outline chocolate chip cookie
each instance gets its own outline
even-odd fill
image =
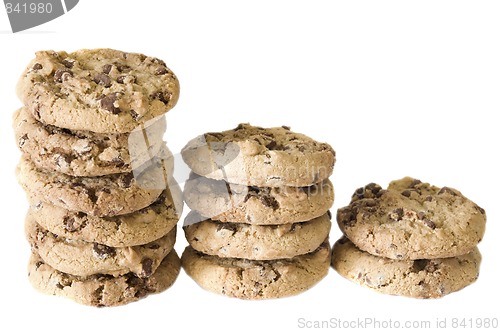
[[[241,124],[234,129],[226,131],[213,133],[207,133],[192,140],[182,149],[182,157],[189,167],[197,174],[216,180],[224,180],[230,183],[263,187],[274,187],[291,186],[298,187],[309,186],[321,182],[329,177],[332,173],[335,160],[335,152],[330,145],[318,142],[304,135],[292,132],[289,127],[265,128],[252,126],[248,124]]]
[[[326,213],[333,203],[334,197],[334,191],[332,183],[328,179],[308,187],[250,187],[243,185],[230,184],[224,181],[209,179],[192,173],[184,188],[184,198],[188,206],[205,217],[224,222],[248,223],[257,225],[284,224],[305,221],[318,217]]]
[[[71,240],[56,235],[44,229],[39,225],[28,215],[26,219],[26,236],[33,250],[48,264],[59,271],[73,275],[84,276],[101,273],[116,276],[132,272],[141,277],[148,277],[154,272],[164,258],[173,248],[176,238],[176,230],[175,226],[166,236],[144,245],[129,247],[111,247],[94,242]]]
[[[399,295],[416,298],[438,298],[459,290],[471,284],[478,278],[481,256],[477,248],[473,248],[471,252],[457,257],[434,259],[404,260],[394,260],[375,256],[360,250],[344,236],[334,244],[332,258],[332,266],[342,276],[358,284],[382,293],[394,295]]]
[[[48,125],[74,130],[83,130],[101,133],[125,133],[130,132],[144,123],[169,111],[177,102],[179,95],[179,83],[176,77],[162,60],[137,53],[130,53],[109,49],[83,49],[72,53],[49,51],[36,51],[35,58],[29,64],[19,80],[17,87],[17,94],[36,119]]]
[[[105,274],[99,274],[86,277],[80,277],[64,273],[56,270],[46,263],[35,253],[32,254],[28,267],[28,276],[30,281],[34,288],[46,294],[67,297],[81,304],[99,307],[116,306],[125,304],[136,301],[149,295],[162,292],[169,288],[175,281],[180,271],[180,260],[175,251],[174,249],[165,258],[153,274],[149,277],[145,278],[141,278],[131,273],[115,277]]]
[[[379,185],[372,183],[356,190],[349,205],[338,210],[337,215],[338,224],[342,231],[357,247],[374,255],[395,259],[410,260],[427,259],[453,257],[466,254],[473,250],[483,237],[485,229],[486,215],[483,209],[456,190],[448,187],[439,188],[412,178],[408,177],[391,182],[387,189],[382,189]]]
[[[22,108],[15,112],[13,121],[16,138],[19,149],[39,168],[47,170],[60,172],[74,176],[97,176],[118,173],[130,172],[134,168],[142,165],[158,154],[163,145],[163,137],[166,127],[166,122],[164,116],[151,120],[153,122],[142,125],[130,133],[114,134],[101,134],[88,131],[71,130],[43,124],[35,119],[26,108]]]
[[[196,250],[209,255],[231,258],[241,258],[255,260],[269,260],[291,258],[311,252],[317,249],[327,238],[331,227],[329,213],[309,221],[279,225],[253,225],[238,223],[223,223],[212,220],[205,220],[184,227],[186,238],[190,245]],[[191,211],[185,219],[190,219],[195,213]]]
[[[98,217],[79,212],[71,211],[43,201],[32,202],[28,213],[29,217],[37,222],[41,227],[58,236],[64,237],[69,240],[78,241],[96,242],[111,247],[125,247],[141,245],[151,242],[164,236],[175,227],[182,213],[182,199],[179,187],[171,187],[165,190],[153,204],[140,210],[128,214],[111,217]]]
[[[130,213],[141,209],[154,203],[166,187],[168,183],[164,160],[152,160],[146,169],[138,175],[136,169],[132,172],[115,174],[98,177],[74,177],[56,172],[49,172],[36,169],[35,164],[23,157],[17,168],[17,176],[19,182],[27,193],[30,201],[43,201],[73,211],[78,211],[94,216],[112,216]]]
[[[183,267],[187,274],[204,289],[219,294],[244,299],[263,299],[287,297],[298,294],[312,287],[327,275],[329,269],[331,256],[329,244],[325,242],[314,252],[289,259],[263,261],[229,258],[222,258],[215,256],[206,255],[195,250],[191,247],[186,248],[181,259]]]

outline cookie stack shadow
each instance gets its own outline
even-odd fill
[[[330,253],[328,237],[331,226],[329,209],[333,204],[334,190],[329,178],[335,162],[335,151],[327,144],[317,142],[306,136],[292,132],[289,127],[267,128],[256,127],[241,123],[237,128],[219,133],[208,133],[191,140],[182,151],[183,159],[193,172],[184,187],[184,200],[191,209],[185,220],[184,231],[189,244],[182,256],[182,265],[189,276],[204,289],[223,295],[244,299],[256,299],[279,298],[298,294],[310,288],[327,275],[330,263]]]
[[[392,181],[386,190],[373,182],[356,190],[349,205],[338,210],[337,215],[337,222],[344,235],[333,245],[332,266],[342,276],[360,285],[382,293],[417,298],[439,298],[468,286],[478,278],[481,256],[477,246],[482,239],[485,231],[486,215],[484,210],[455,189],[447,187],[440,188],[409,177]]]
[[[180,259],[173,248],[176,240],[176,225],[182,212],[182,195],[173,178],[173,159],[162,138],[166,129],[165,113],[175,105],[179,92],[179,85],[175,76],[161,60],[139,54],[104,49],[78,51],[73,53],[46,51],[37,52],[18,82],[18,95],[25,105],[15,113],[13,123],[18,145],[23,155],[17,169],[18,181],[26,192],[30,204],[25,223],[26,236],[33,250],[29,264],[29,280],[36,289],[49,294],[67,297],[83,304],[95,306],[112,306],[125,304],[165,290],[173,284],[180,271]]]

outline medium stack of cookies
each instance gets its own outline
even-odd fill
[[[163,140],[166,125],[165,114],[176,104],[179,93],[179,81],[162,60],[136,53],[129,53],[108,49],[79,50],[73,53],[48,51],[40,51],[27,67],[18,82],[18,95],[25,105],[14,114],[14,129],[22,156],[17,171],[18,180],[27,194],[30,206],[26,219],[26,236],[32,247],[32,254],[29,265],[29,279],[35,288],[48,294],[65,296],[83,304],[95,306],[111,306],[125,304],[166,289],[175,281],[180,269],[180,260],[173,248],[176,238],[176,225],[180,217],[182,206],[181,194],[172,177],[173,160]]]
[[[478,278],[481,256],[477,247],[485,232],[486,215],[484,210],[455,189],[447,187],[439,188],[412,178],[408,177],[398,180],[392,181],[386,190],[373,182],[356,190],[349,205],[338,210],[337,217],[338,224],[344,235],[333,247],[332,266],[341,275],[363,286],[383,293],[418,298],[438,298],[459,290],[474,282]]]
[[[192,210],[185,219],[184,230],[189,245],[182,255],[182,267],[202,288],[223,295],[244,299],[257,299],[278,298],[294,295],[309,289],[327,275],[330,263],[330,253],[328,239],[331,224],[329,211],[334,199],[334,189],[328,177],[332,174],[336,154],[328,144],[317,142],[307,136],[292,132],[289,127],[267,128],[255,127],[248,124],[241,124],[233,130],[204,134],[190,141],[182,150],[182,157],[192,172],[184,188],[184,200]]]

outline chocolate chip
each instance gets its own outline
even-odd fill
[[[112,69],[113,66],[111,64],[107,64],[103,66],[102,71],[103,73],[108,74],[109,74]]]
[[[157,64],[158,64],[165,67],[166,65],[164,61],[160,59],[153,57],[151,57],[150,60],[152,63]],[[144,58],[143,61],[145,60]]]
[[[130,113],[133,119],[136,120],[138,119],[139,115],[138,113],[133,110],[130,110]]]
[[[23,136],[19,138],[18,144],[19,148],[23,147],[27,140],[29,139],[27,134],[23,135]]]
[[[130,66],[122,64],[117,64],[116,66],[118,71],[121,72],[128,71],[130,70]]]
[[[171,96],[171,94],[167,93],[166,94],[160,91],[154,93],[150,96],[154,99],[160,100],[162,102],[167,105],[169,103]]]
[[[103,298],[104,286],[105,285],[100,285],[92,294],[92,304],[98,306],[103,306],[103,304],[101,302]]]
[[[126,282],[129,287],[135,287],[143,284],[143,280],[132,273],[128,273],[127,276]]]
[[[390,218],[394,220],[394,217],[397,219],[395,219],[396,221],[400,221],[402,220],[404,215],[404,211],[403,208],[397,208],[392,211]],[[395,217],[394,215],[395,213]]]
[[[234,130],[236,131],[244,129],[244,124],[239,124]]]
[[[109,194],[111,194],[111,190],[109,188],[103,187],[105,188],[98,188],[100,189],[97,191],[102,192]]]
[[[417,217],[419,220],[423,220],[425,216],[425,212],[421,211],[417,213]]]
[[[305,152],[306,148],[305,146],[302,145],[298,146],[299,153],[300,152]]]
[[[60,154],[58,157],[57,155],[56,164],[59,167],[65,167],[69,165],[74,158],[67,154]]]
[[[270,150],[285,150],[284,146],[280,144],[279,144],[274,140],[273,140],[268,144],[267,143],[266,148]]]
[[[485,210],[477,205],[475,205],[474,208],[480,212],[480,213],[484,215],[485,214]]]
[[[112,159],[109,163],[110,164],[117,167],[122,167],[126,164],[125,163],[121,158],[122,157],[116,157]]]
[[[118,83],[123,84],[126,77],[127,76],[121,75],[123,76],[118,76],[116,80]]]
[[[112,85],[110,77],[108,75],[103,73],[100,73],[95,76],[93,81],[97,84],[103,85],[104,87],[108,88]]]
[[[260,202],[261,200],[262,204],[268,207],[270,207],[274,210],[276,210],[280,207],[279,203],[274,197],[265,195],[260,197]]]
[[[117,93],[112,93],[106,96],[104,96],[100,101],[100,107],[114,114],[118,114],[121,112],[120,108],[116,107],[115,107],[114,103],[116,102],[117,98]]]
[[[436,194],[442,194],[447,193],[453,196],[457,196],[457,193],[455,191],[448,187],[444,187]]]
[[[405,190],[400,194],[406,197],[410,197],[411,195],[411,191],[409,190]]]
[[[365,189],[366,188],[361,187],[359,188],[355,191],[355,192],[353,196],[357,196],[358,198],[362,198],[364,197]]]
[[[291,128],[292,127],[283,125],[282,128],[289,131]]]
[[[67,80],[69,77],[73,77],[73,72],[66,68],[62,68],[55,71],[54,77],[54,81],[57,83],[62,83],[62,82]]]
[[[39,63],[35,63],[32,68],[32,69],[36,71],[41,69],[44,67]]]
[[[433,200],[432,195],[431,197],[430,195],[426,197],[425,200],[425,201],[430,202]]]
[[[146,258],[141,261],[142,268],[142,272],[141,274],[145,277],[150,277],[153,271],[152,267],[153,261],[151,258]]]
[[[423,221],[425,225],[434,230],[436,227],[435,223],[432,220],[428,219],[424,219],[424,221]]]
[[[357,220],[357,214],[356,212],[349,209],[350,208],[347,208],[343,209],[339,209],[338,212],[337,219],[342,222],[342,224],[348,227],[352,227],[356,224]]]
[[[94,188],[83,188],[83,192],[87,195],[92,203],[96,204],[98,199],[97,195],[96,197],[96,192]]]
[[[121,186],[125,188],[129,188],[131,185],[134,178],[134,176],[132,172],[129,172],[120,177],[120,182]]]
[[[416,179],[414,179],[410,185],[410,188],[413,188],[417,185],[422,183],[420,180]]]
[[[96,257],[100,259],[104,259],[111,256],[114,256],[116,252],[114,248],[104,245],[96,243],[94,243],[93,246],[93,252]]]
[[[70,216],[66,215],[63,219],[64,228],[69,232],[73,232],[78,231],[85,227],[86,223],[86,214],[82,212],[78,212],[76,215]]]
[[[41,261],[39,261],[35,263],[35,266],[37,270],[41,265],[45,264]]]
[[[71,69],[73,67],[74,63],[74,61],[69,60],[65,59],[60,62],[67,68]]]
[[[158,75],[164,75],[168,73],[168,71],[166,67],[159,67],[155,70],[155,74]]]

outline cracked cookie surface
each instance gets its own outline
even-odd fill
[[[254,225],[239,223],[223,223],[212,220],[205,220],[184,227],[186,238],[190,245],[196,250],[205,254],[229,258],[240,258],[252,260],[270,260],[288,258],[306,254],[315,250],[327,239],[331,227],[330,214],[325,214],[317,218],[304,222],[279,225]],[[186,219],[192,218],[194,213],[192,210]]]
[[[28,267],[28,278],[33,287],[43,293],[65,297],[85,305],[100,307],[117,306],[136,301],[149,295],[162,292],[169,288],[175,281],[180,271],[180,260],[174,249],[163,260],[157,269],[150,277],[144,278],[138,277],[132,273],[116,277],[110,275],[102,274],[93,275],[88,277],[80,277],[67,274],[56,270],[46,263],[36,253],[32,253]]]
[[[328,178],[332,173],[335,161],[335,152],[329,144],[318,142],[307,136],[291,131],[289,127],[264,128],[252,126],[248,124],[240,124],[236,129],[213,133],[207,133],[191,140],[182,150],[182,156],[187,165],[197,174],[216,180],[224,180],[230,183],[263,187],[273,187],[292,186],[296,187],[309,186],[320,182]]]
[[[165,189],[168,183],[168,177],[172,175],[171,170],[166,170],[165,164],[169,167],[168,160],[158,159],[151,160],[145,170],[138,174],[136,169],[132,172],[115,174],[98,177],[73,177],[61,173],[38,170],[31,161],[23,157],[18,165],[17,172],[17,178],[22,187],[26,191],[30,201],[43,201],[69,210],[83,212],[95,216],[112,216],[130,213],[141,209],[152,204]]]
[[[224,222],[245,223],[259,225],[273,225],[305,221],[324,215],[332,205],[334,200],[334,191],[332,183],[327,179],[320,183],[307,187],[250,187],[243,185],[230,184],[224,181],[210,179],[192,174],[185,184],[184,189],[184,198],[188,206],[205,217]]]
[[[26,108],[22,108],[14,113],[13,124],[19,149],[39,168],[47,170],[60,172],[74,176],[96,176],[127,172],[142,165],[157,155],[164,144],[163,137],[166,127],[166,121],[164,116],[155,119],[130,133],[116,134],[101,134],[88,131],[76,131],[43,124],[35,119]]]
[[[131,272],[140,277],[149,277],[156,269],[167,254],[173,249],[176,238],[176,227],[163,237],[143,245],[127,247],[111,247],[94,242],[71,240],[56,235],[42,228],[28,215],[25,224],[26,237],[32,248],[47,264],[62,272],[74,275],[85,276],[96,274],[107,274],[115,276],[126,274]]]
[[[49,203],[40,201],[32,202],[28,214],[33,219],[44,228],[52,233],[70,240],[95,242],[112,247],[123,247],[141,245],[151,242],[164,236],[175,227],[182,213],[182,199],[180,189],[176,186],[170,186],[168,190],[165,190],[153,204],[142,209],[131,213],[112,217],[98,217],[79,212],[67,210]]]
[[[49,51],[38,51],[21,76],[17,85],[17,94],[35,118],[45,124],[67,129],[92,131],[102,133],[123,133],[130,132],[142,124],[165,113],[175,106],[179,96],[179,83],[176,77],[162,60],[136,53],[130,53],[109,49],[83,49],[72,53]]]
[[[471,284],[478,278],[481,256],[477,248],[472,249],[470,253],[456,257],[436,259],[425,259],[404,261],[379,257],[360,250],[344,236],[333,245],[332,266],[340,275],[360,285],[385,294],[398,295],[416,298],[439,298],[463,288]]]
[[[296,295],[309,289],[326,276],[329,270],[331,256],[328,242],[324,242],[316,251],[305,255],[297,256],[291,259],[286,259],[267,261],[260,261],[219,257],[202,254],[191,247],[186,248],[181,259],[183,267],[188,275],[201,287],[209,291],[226,296],[244,299],[265,299],[286,297]]]
[[[482,238],[485,230],[486,216],[484,209],[462,195],[458,190],[447,187],[439,188],[412,178],[407,177],[402,179],[391,182],[387,189],[382,189],[379,185],[372,183],[356,190],[349,205],[337,210],[337,221],[341,230],[357,247],[374,255],[395,259],[410,260],[452,257],[466,254],[475,248]]]

